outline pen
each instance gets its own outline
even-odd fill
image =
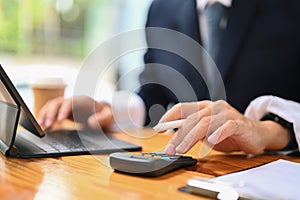
[[[166,122],[159,123],[155,126],[153,128],[155,131],[160,132],[165,131],[167,130],[181,127],[185,120],[186,119],[180,119],[182,120],[178,120]]]

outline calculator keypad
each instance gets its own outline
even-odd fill
[[[184,159],[188,157],[180,155],[168,155],[162,152],[142,152],[140,153],[136,153],[131,156],[131,157],[136,158],[143,158],[147,159],[148,158],[161,159],[167,161],[171,161],[180,159]]]

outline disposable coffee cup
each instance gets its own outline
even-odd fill
[[[33,111],[34,109],[34,115],[37,117],[41,109],[48,101],[57,97],[64,96],[65,89],[66,85],[62,78],[50,77],[52,78],[41,78],[33,80],[30,85],[33,93],[34,99],[34,106]]]

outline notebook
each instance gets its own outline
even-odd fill
[[[187,192],[216,199],[241,199],[245,200],[252,199],[270,199],[274,200],[291,199],[299,199],[300,169],[300,164],[286,160],[280,159],[257,167],[209,179],[197,178],[190,179],[185,187],[180,188],[181,191]]]
[[[105,154],[122,151],[140,151],[142,147],[116,138],[99,130],[95,131],[89,130],[66,130],[44,131],[42,129],[39,125],[28,107],[4,70],[0,64],[0,67],[0,119],[0,150],[5,156],[10,157],[28,158],[37,157],[50,157],[76,155],[91,154]],[[19,124],[25,129],[21,131],[17,130]]]

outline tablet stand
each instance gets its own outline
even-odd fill
[[[11,155],[11,156],[15,155],[19,152],[18,151],[16,147],[14,147],[14,143],[17,132],[17,128],[19,123],[20,112],[20,108],[18,105],[14,105],[0,100],[0,151],[6,156]]]

